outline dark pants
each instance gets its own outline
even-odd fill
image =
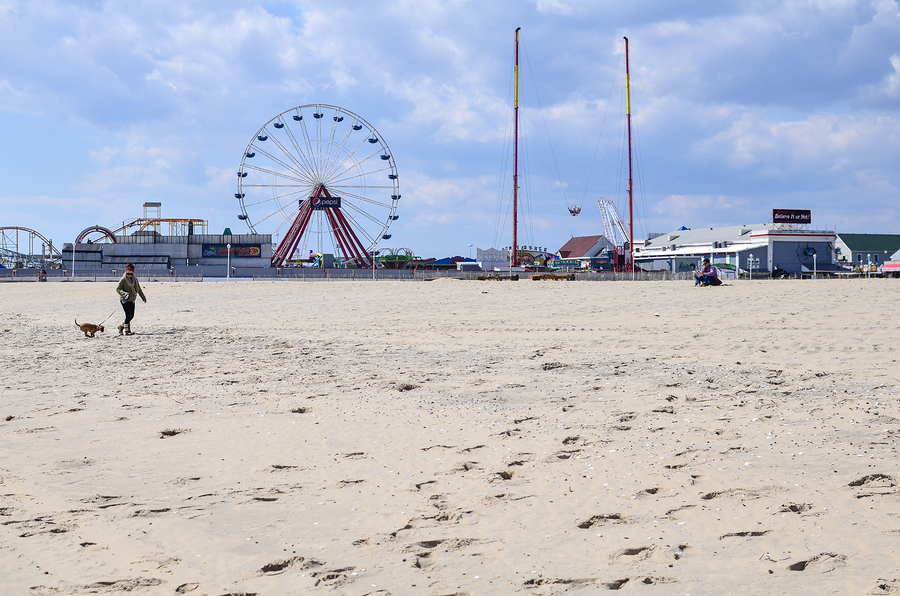
[[[127,301],[121,303],[125,314],[125,319],[124,324],[127,325],[131,322],[134,316],[135,310],[135,301]]]

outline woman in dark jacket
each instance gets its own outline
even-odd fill
[[[146,303],[146,298],[134,273],[134,266],[132,262],[127,263],[125,273],[118,283],[117,290],[125,315],[124,323],[118,326],[119,334],[132,335],[130,323],[134,316],[136,299],[139,295],[144,303]]]

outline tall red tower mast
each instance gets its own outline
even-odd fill
[[[518,177],[518,172],[517,168],[518,160],[518,103],[519,105],[518,90],[519,42],[519,32],[522,27],[517,27],[515,34],[515,95],[514,102],[514,164],[513,197],[513,238],[511,266],[516,267],[519,265],[517,251],[517,226],[518,222],[517,209]]]
[[[629,213],[628,236],[628,244],[626,270],[634,270],[633,253],[633,189],[632,166],[632,143],[631,120],[630,97],[630,78],[629,61],[628,38],[624,36],[625,44],[626,86],[627,124],[628,152],[628,201]]]

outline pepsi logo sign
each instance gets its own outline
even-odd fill
[[[312,208],[318,210],[329,208],[334,208],[338,209],[341,208],[341,197],[311,197],[309,200]],[[303,202],[301,199],[300,206],[302,207]]]

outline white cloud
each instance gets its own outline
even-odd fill
[[[748,114],[728,128],[695,146],[695,153],[698,158],[719,161],[735,169],[754,168],[763,175],[790,177],[798,172],[816,168],[821,172],[843,173],[875,163],[888,163],[897,157],[896,139],[900,139],[900,119],[884,116],[843,116],[832,114],[815,114],[797,121],[770,121]]]
[[[88,149],[88,152],[91,160],[104,167],[107,166],[110,160],[119,153],[120,149],[106,146],[99,150]]]
[[[537,0],[536,5],[538,12],[543,13],[555,13],[567,15],[572,13],[572,7],[558,0]]]
[[[891,97],[900,97],[900,55],[896,54],[890,57],[890,61],[893,68],[894,72],[888,75],[885,87],[886,94]]]
[[[654,212],[668,217],[681,218],[689,217],[696,220],[697,217],[708,219],[709,211],[730,211],[743,209],[748,206],[748,202],[745,198],[722,195],[670,195],[654,205]],[[717,213],[713,218],[718,219],[722,216]]]

